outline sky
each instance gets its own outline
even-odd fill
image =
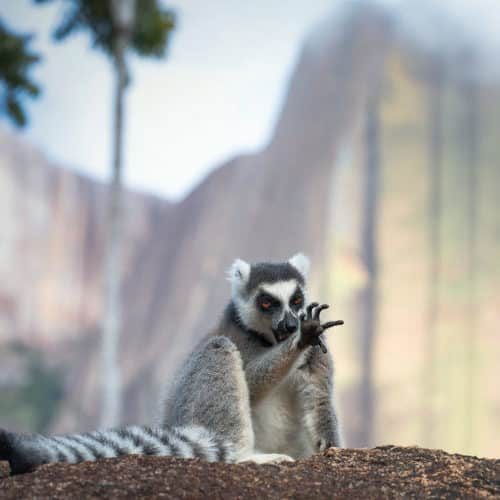
[[[283,99],[287,81],[306,33],[332,8],[328,0],[290,0],[283,2],[264,0],[217,0],[213,2],[184,0],[167,5],[175,8],[178,18],[178,26],[172,37],[168,57],[162,61],[131,59],[133,82],[126,102],[127,116],[125,135],[125,181],[130,186],[178,200],[211,169],[238,153],[256,150],[268,141]],[[83,171],[101,179],[107,179],[111,162],[112,71],[109,62],[102,53],[92,50],[86,34],[78,34],[57,45],[51,38],[51,29],[60,17],[62,1],[40,7],[27,0],[2,0],[1,15],[12,28],[37,34],[32,47],[42,53],[45,60],[32,72],[35,79],[42,84],[43,94],[39,99],[28,103],[29,126],[21,133],[56,163]]]
[[[128,186],[177,200],[181,198],[212,169],[236,154],[255,151],[267,143],[282,105],[290,75],[306,35],[342,1],[320,0],[254,0],[247,2],[240,0],[181,0],[164,4],[176,9],[179,24],[172,37],[168,57],[160,61],[131,58],[132,81],[126,102],[127,118],[125,133],[125,181]],[[39,99],[28,103],[29,126],[20,133],[44,152],[54,163],[76,169],[103,180],[108,178],[111,162],[112,67],[104,55],[92,49],[86,34],[78,34],[57,45],[51,38],[51,31],[61,17],[62,0],[36,7],[31,0],[1,0],[0,15],[11,28],[36,34],[32,47],[43,55],[43,60],[32,73],[44,91]],[[461,31],[500,42],[500,0],[441,0],[440,5]],[[423,4],[432,5],[431,0],[378,0],[406,12],[419,10]]]

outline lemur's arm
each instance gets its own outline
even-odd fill
[[[299,366],[294,375],[298,384],[301,404],[303,408],[305,417],[304,421],[311,437],[311,444],[315,450],[320,451],[332,446],[339,447],[343,445],[333,397],[333,361],[329,353],[325,354],[320,351],[319,347],[312,347],[304,356],[304,363]]]
[[[305,422],[311,436],[313,448],[320,451],[332,446],[338,447],[342,446],[342,442],[337,415],[335,409],[333,398],[333,359],[321,342],[322,338],[318,337],[318,342],[305,353],[302,364],[298,368],[294,375],[299,387],[300,398],[306,418]],[[313,304],[308,307],[308,315],[302,318],[302,324],[312,330],[316,329],[322,331],[327,327],[343,324],[342,320],[331,322],[321,325],[319,318],[320,312],[327,307],[321,306],[316,308],[314,315],[310,309]]]
[[[299,343],[301,334],[299,332],[278,344],[268,348],[252,359],[245,365],[245,373],[250,395],[251,403],[258,402],[264,397],[283,380],[290,370],[301,354],[308,346],[299,347]]]
[[[256,402],[263,398],[285,378],[302,353],[306,351],[312,346],[318,345],[323,348],[320,336],[327,328],[344,323],[340,321],[328,322],[321,325],[319,317],[320,311],[329,307],[325,304],[318,307],[317,302],[307,306],[307,315],[304,314],[300,330],[289,338],[272,347],[265,350],[258,356],[248,361],[245,367],[245,374],[249,388],[251,401]],[[313,316],[313,310],[316,306],[317,308]]]

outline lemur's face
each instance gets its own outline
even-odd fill
[[[274,344],[287,338],[299,329],[299,314],[304,309],[306,300],[305,282],[309,265],[308,258],[301,254],[297,254],[288,261],[283,263],[262,263],[251,265],[239,259],[235,261],[230,271],[230,279],[232,283],[232,299],[239,317],[245,327],[261,335],[270,343]]]

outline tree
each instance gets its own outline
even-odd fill
[[[24,126],[27,121],[26,113],[23,106],[22,102],[25,97],[35,97],[39,95],[39,86],[30,78],[29,73],[33,65],[40,61],[40,56],[29,49],[29,45],[32,39],[32,35],[17,34],[7,28],[5,24],[0,19],[0,112],[7,115],[17,126]]]
[[[101,50],[110,57],[114,66],[116,81],[114,107],[114,128],[112,177],[110,186],[107,233],[107,246],[105,268],[105,312],[102,337],[103,379],[103,402],[101,418],[101,425],[107,427],[118,424],[121,411],[121,386],[118,359],[118,351],[121,316],[121,288],[122,260],[121,256],[122,238],[122,165],[124,106],[125,91],[130,81],[126,55],[131,50],[142,56],[163,57],[166,52],[170,34],[175,24],[174,14],[172,10],[161,7],[156,0],[64,0],[67,6],[61,21],[54,32],[55,39],[59,41],[78,31],[86,31],[90,34],[93,46]],[[34,0],[38,3],[47,3],[54,0]]]

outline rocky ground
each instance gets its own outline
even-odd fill
[[[43,466],[34,473],[9,477],[6,462],[0,470],[0,497],[8,499],[29,498],[137,498],[153,497],[166,498],[254,499],[277,498],[283,499],[362,498],[500,498],[500,460],[478,458],[413,447],[386,446],[372,449],[331,449],[323,454],[293,463],[270,465],[209,463],[197,460],[136,456],[71,465],[55,464]]]

